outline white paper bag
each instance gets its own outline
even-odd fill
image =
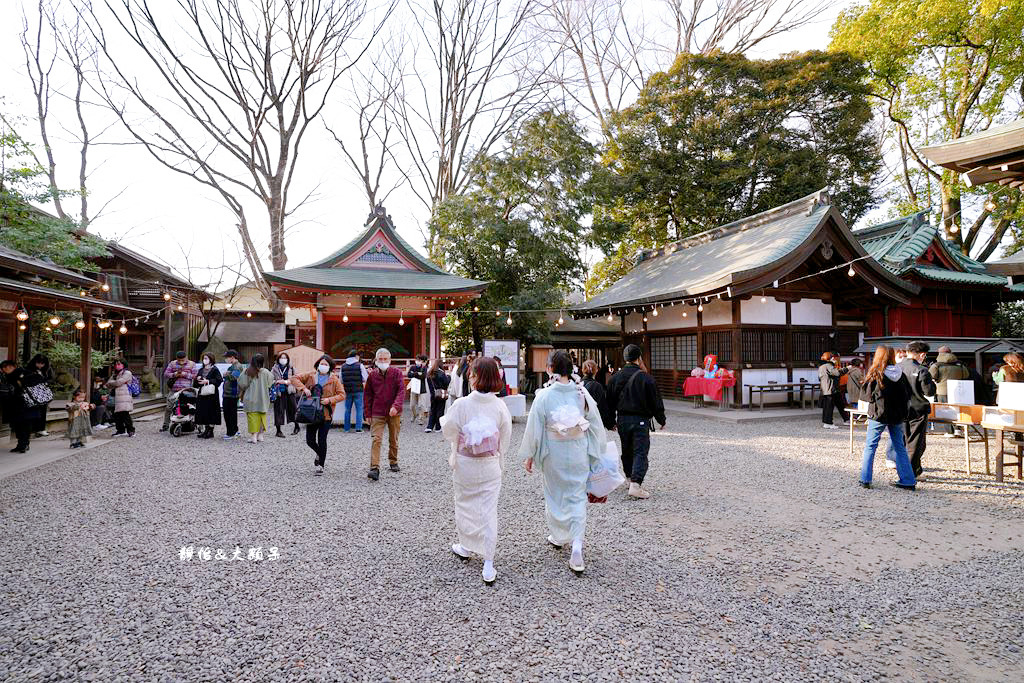
[[[422,384],[420,378],[414,378],[409,381],[408,387],[411,393],[416,394],[422,394]]]
[[[869,411],[870,406],[870,402],[865,400],[859,400],[857,405],[857,409],[859,412],[866,413]]]
[[[973,380],[951,380],[947,380],[947,403],[958,405],[975,405],[974,384]]]
[[[998,385],[998,392],[997,403],[998,407],[1019,410],[1024,410],[1024,383],[1012,382],[1003,382]]]

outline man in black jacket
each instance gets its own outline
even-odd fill
[[[607,392],[608,406],[616,417],[616,425],[619,433],[622,452],[621,456],[625,474],[631,480],[628,495],[634,498],[648,498],[650,494],[641,487],[648,468],[648,456],[650,445],[650,430],[653,418],[664,428],[666,419],[662,398],[653,377],[638,365],[642,352],[638,346],[631,344],[623,349],[626,365],[612,376],[608,383]]]
[[[931,407],[927,397],[935,397],[937,388],[933,378],[926,367],[922,365],[929,348],[928,344],[920,341],[908,343],[906,357],[899,364],[911,388],[907,420],[904,426],[906,437],[906,445],[915,477],[920,478],[923,470],[921,462],[926,446],[926,433]]]

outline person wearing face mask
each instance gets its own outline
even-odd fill
[[[329,356],[324,355],[317,361],[314,372],[291,376],[290,383],[305,396],[319,395],[324,412],[324,420],[319,424],[307,424],[306,429],[306,443],[314,452],[314,476],[321,476],[324,472],[327,447],[327,438],[332,422],[333,406],[344,401],[346,396],[344,387],[337,375],[331,372],[334,362]]]
[[[238,352],[229,348],[225,353],[224,359],[228,366],[223,373],[222,404],[225,428],[224,440],[232,440],[238,438],[238,407],[239,393],[238,380],[245,369],[239,361]]]
[[[391,366],[391,352],[385,348],[379,348],[375,355],[375,369],[370,371],[364,392],[365,409],[371,419],[371,466],[367,477],[376,482],[379,478],[379,464],[383,435],[386,428],[389,435],[389,448],[388,455],[391,472],[400,472],[398,461],[398,438],[401,425],[405,384],[404,373],[398,368]]]
[[[196,425],[201,428],[197,438],[210,439],[214,437],[214,425],[221,425],[221,412],[218,389],[224,379],[215,364],[214,356],[210,353],[203,353],[201,357],[201,364],[193,384],[194,388],[198,389],[196,414],[195,419]]]
[[[272,370],[275,385],[279,387],[279,392],[274,401],[274,417],[276,429],[276,437],[285,438],[282,427],[289,422],[295,423],[292,435],[299,433],[299,425],[295,421],[295,415],[297,400],[296,388],[291,384],[290,379],[296,373],[291,365],[289,356],[285,353],[280,353]]]
[[[126,367],[123,359],[117,359],[113,364],[106,387],[113,390],[114,402],[113,415],[115,427],[115,432],[113,436],[123,436],[134,437],[135,430],[131,416],[131,412],[134,406],[129,384],[133,378],[132,374]]]

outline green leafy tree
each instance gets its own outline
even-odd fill
[[[865,61],[870,72],[866,81],[876,99],[881,117],[889,123],[886,134],[897,161],[896,183],[886,198],[905,209],[918,210],[932,206],[939,206],[948,238],[964,252],[984,261],[997,250],[1008,230],[1017,229],[1024,215],[1019,189],[991,186],[968,188],[957,173],[933,167],[919,153],[921,147],[962,137],[1019,117],[1024,89],[1024,0],[871,0],[843,11],[832,30],[831,50],[849,53]]]
[[[512,314],[512,325],[507,325],[508,309],[540,309],[561,306],[567,289],[581,285],[586,271],[580,252],[591,240],[591,229],[584,221],[592,210],[600,176],[596,149],[572,114],[563,112],[545,111],[524,122],[501,153],[477,158],[472,169],[473,185],[462,195],[449,197],[436,208],[431,227],[438,236],[433,255],[455,273],[490,283],[481,299],[475,302],[480,312],[465,311],[456,326],[454,317],[446,320],[447,347],[457,351],[471,344],[480,349],[484,337],[513,337],[531,341],[547,340],[551,327],[541,314]]]
[[[603,248],[608,258],[596,268],[587,286],[590,293],[608,286],[632,267],[632,257],[638,249],[653,247],[777,206],[828,186],[845,216],[852,221],[864,214],[874,203],[873,186],[880,167],[880,155],[871,123],[872,111],[863,84],[867,72],[858,60],[846,55],[811,52],[769,60],[752,60],[739,55],[680,55],[670,70],[651,76],[636,102],[613,118],[614,133],[603,161],[612,174],[604,184],[606,199],[594,211],[595,242]]]
[[[35,257],[47,259],[58,265],[92,272],[99,269],[88,259],[108,255],[103,241],[85,233],[75,221],[52,216],[34,206],[52,201],[55,191],[50,186],[45,169],[38,163],[30,145],[9,125],[5,116],[3,127],[0,131],[0,243]],[[60,193],[71,196],[75,192]]]

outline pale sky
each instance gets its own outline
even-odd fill
[[[232,214],[213,193],[192,180],[163,168],[139,147],[120,144],[92,148],[94,163],[90,201],[93,210],[113,197],[108,209],[92,226],[93,231],[167,263],[183,272],[195,267],[193,278],[198,285],[209,276],[201,269],[220,266],[225,251],[229,262],[236,261],[237,236]],[[301,149],[302,160],[292,196],[302,196],[319,185],[318,196],[291,220],[292,231],[286,243],[289,267],[298,267],[320,259],[346,243],[360,231],[370,209],[354,175],[337,145],[321,124],[315,122]],[[35,110],[19,38],[22,23],[20,0],[0,0],[0,79],[4,113],[31,115]],[[834,3],[818,22],[765,44],[749,57],[770,57],[786,52],[826,48],[829,28],[846,1]],[[385,203],[403,237],[421,250],[424,242],[421,230],[428,216],[426,210],[410,192],[399,188]],[[51,133],[58,160],[59,186],[69,188],[75,186],[78,156],[69,136],[58,129]],[[265,212],[258,204],[247,209],[256,246],[268,254]],[[346,83],[339,82],[332,94],[335,104],[326,111],[334,130],[349,130],[341,103],[346,94]],[[24,120],[19,131],[35,143],[39,132],[34,120]],[[125,143],[126,134],[115,125],[103,139],[111,143]],[[661,2],[643,0],[644,10]]]

